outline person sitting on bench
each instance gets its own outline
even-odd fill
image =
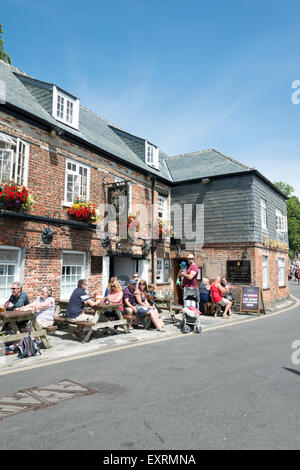
[[[21,312],[27,311],[33,309],[36,311],[36,318],[39,328],[46,328],[52,326],[54,322],[55,301],[52,295],[52,287],[43,287],[41,290],[40,295],[35,301],[31,303],[21,307],[15,308],[16,311],[23,311]]]
[[[161,332],[165,332],[164,327],[164,322],[159,316],[157,309],[149,304],[147,297],[148,291],[147,284],[145,280],[141,279],[139,282],[137,290],[135,292],[135,296],[137,304],[137,315],[139,319],[143,320],[146,314],[149,313],[151,317],[152,322],[155,326],[157,331]]]
[[[223,294],[227,293],[228,289],[226,289],[222,286],[220,282],[221,279],[218,275],[215,280],[211,285],[211,296],[212,300],[215,304],[225,308],[223,315],[224,320],[226,318],[230,319],[234,316],[233,315],[231,310],[232,302],[227,299],[228,298],[223,297]]]
[[[78,281],[78,286],[73,292],[70,298],[66,313],[69,322],[89,322],[94,324],[98,321],[99,315],[97,314],[93,315],[89,315],[82,312],[85,304],[93,307],[101,302],[96,302],[92,300],[86,291],[88,283],[86,279],[82,279]],[[78,325],[75,330],[72,334],[73,337],[80,339],[80,333],[82,326]]]

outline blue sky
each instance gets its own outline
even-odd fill
[[[135,135],[146,138],[170,155],[192,152],[213,147],[258,170],[272,181],[281,180],[293,186],[300,198],[300,104],[292,104],[292,82],[300,79],[299,17],[300,3],[296,1],[268,0],[113,0],[109,2],[101,0],[71,1],[1,0],[0,22],[5,32],[3,37],[5,49],[12,57],[13,64],[36,78],[56,84],[79,97],[83,105]]]

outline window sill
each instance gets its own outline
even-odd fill
[[[272,289],[269,287],[264,288],[263,286],[262,290],[265,291]]]
[[[285,285],[282,286],[279,286],[279,289],[288,287]]]
[[[61,201],[61,205],[64,207],[71,207],[72,205],[73,204],[65,201]]]
[[[170,282],[168,281],[169,282],[161,281],[156,281],[157,285],[170,285]]]

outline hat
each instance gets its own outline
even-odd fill
[[[194,255],[193,254],[189,254],[187,257],[187,259],[194,259]]]
[[[136,284],[136,281],[132,279],[130,279],[128,283],[129,285]]]

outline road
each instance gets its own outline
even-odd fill
[[[36,411],[30,411],[6,418],[0,424],[0,449],[119,449],[123,450],[150,449],[198,449],[299,449],[300,421],[299,400],[300,378],[300,365],[293,364],[291,357],[293,353],[292,343],[300,338],[299,324],[300,307],[272,317],[203,333],[199,335],[193,334],[172,340],[114,351],[101,355],[0,376],[1,384],[1,397],[26,388],[45,385],[67,379],[92,387],[99,392],[94,395],[76,398]],[[292,286],[292,293],[300,299],[300,286]]]

